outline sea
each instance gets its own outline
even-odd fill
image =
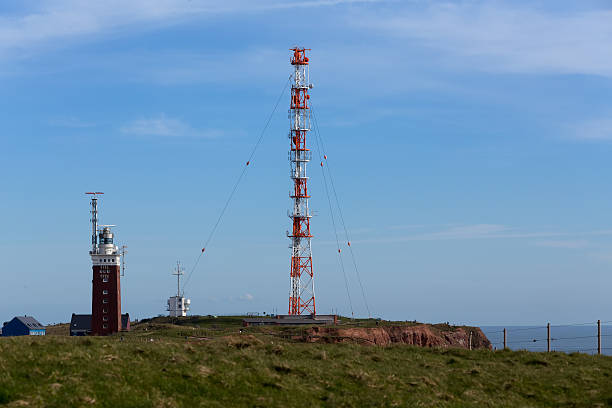
[[[503,349],[503,329],[506,328],[507,334],[507,347],[512,350],[524,350],[542,352],[547,352],[547,326],[481,326],[480,328],[491,342],[494,349]],[[581,324],[579,325],[551,325],[551,351],[570,353],[577,352],[591,354],[597,354],[598,341],[596,324]],[[602,354],[612,355],[612,325],[601,325],[601,340]]]

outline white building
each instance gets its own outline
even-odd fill
[[[176,270],[172,274],[177,276],[177,292],[176,296],[170,297],[167,302],[167,311],[169,311],[169,317],[185,317],[190,308],[191,299],[187,299],[181,294],[180,287],[180,276],[184,274],[184,270],[180,267],[180,263],[178,261]]]
[[[185,317],[190,307],[190,299],[186,299],[185,297],[179,296],[174,296],[169,298],[167,302],[168,306],[167,308],[170,317]]]

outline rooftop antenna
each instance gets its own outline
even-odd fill
[[[84,194],[92,195],[91,200],[91,212],[92,232],[92,253],[95,253],[97,248],[97,244],[98,212],[97,208],[98,200],[98,195],[105,194],[102,192],[87,192]]]
[[[177,261],[177,265],[176,269],[172,274],[177,276],[177,297],[182,297],[180,291],[180,276],[184,274],[184,268],[181,267],[180,262],[181,261]]]
[[[122,245],[120,249],[121,261],[121,275],[122,277],[125,276],[125,255],[128,251],[127,250],[128,247],[126,245]]]
[[[184,274],[184,270],[181,266],[180,261],[177,261],[175,269],[172,274],[177,276],[177,292],[176,296],[170,297],[167,302],[169,314],[170,317],[185,317],[187,312],[190,308],[191,299],[185,299],[180,290],[180,277]]]

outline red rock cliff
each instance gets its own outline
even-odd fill
[[[385,346],[393,344],[405,344],[426,347],[448,347],[469,348],[470,331],[472,335],[472,349],[491,349],[491,343],[479,328],[449,327],[441,329],[428,325],[417,325],[415,326],[389,326],[366,328],[342,328],[325,326],[313,327],[307,330],[301,339],[308,342],[324,342],[328,343],[357,342],[365,344]]]

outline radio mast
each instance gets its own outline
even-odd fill
[[[294,70],[289,114],[290,126],[289,138],[291,142],[289,155],[290,167],[290,176],[294,183],[294,188],[290,195],[293,200],[293,211],[288,215],[292,220],[292,231],[287,233],[291,241],[291,259],[289,309],[289,315],[309,314],[316,315],[314,284],[312,261],[310,221],[311,216],[308,206],[308,199],[306,166],[311,157],[311,152],[306,146],[306,136],[310,128],[310,112],[308,104],[309,96],[308,91],[312,86],[309,81],[309,58],[305,55],[309,49],[295,47],[291,49],[293,53],[291,60]]]

